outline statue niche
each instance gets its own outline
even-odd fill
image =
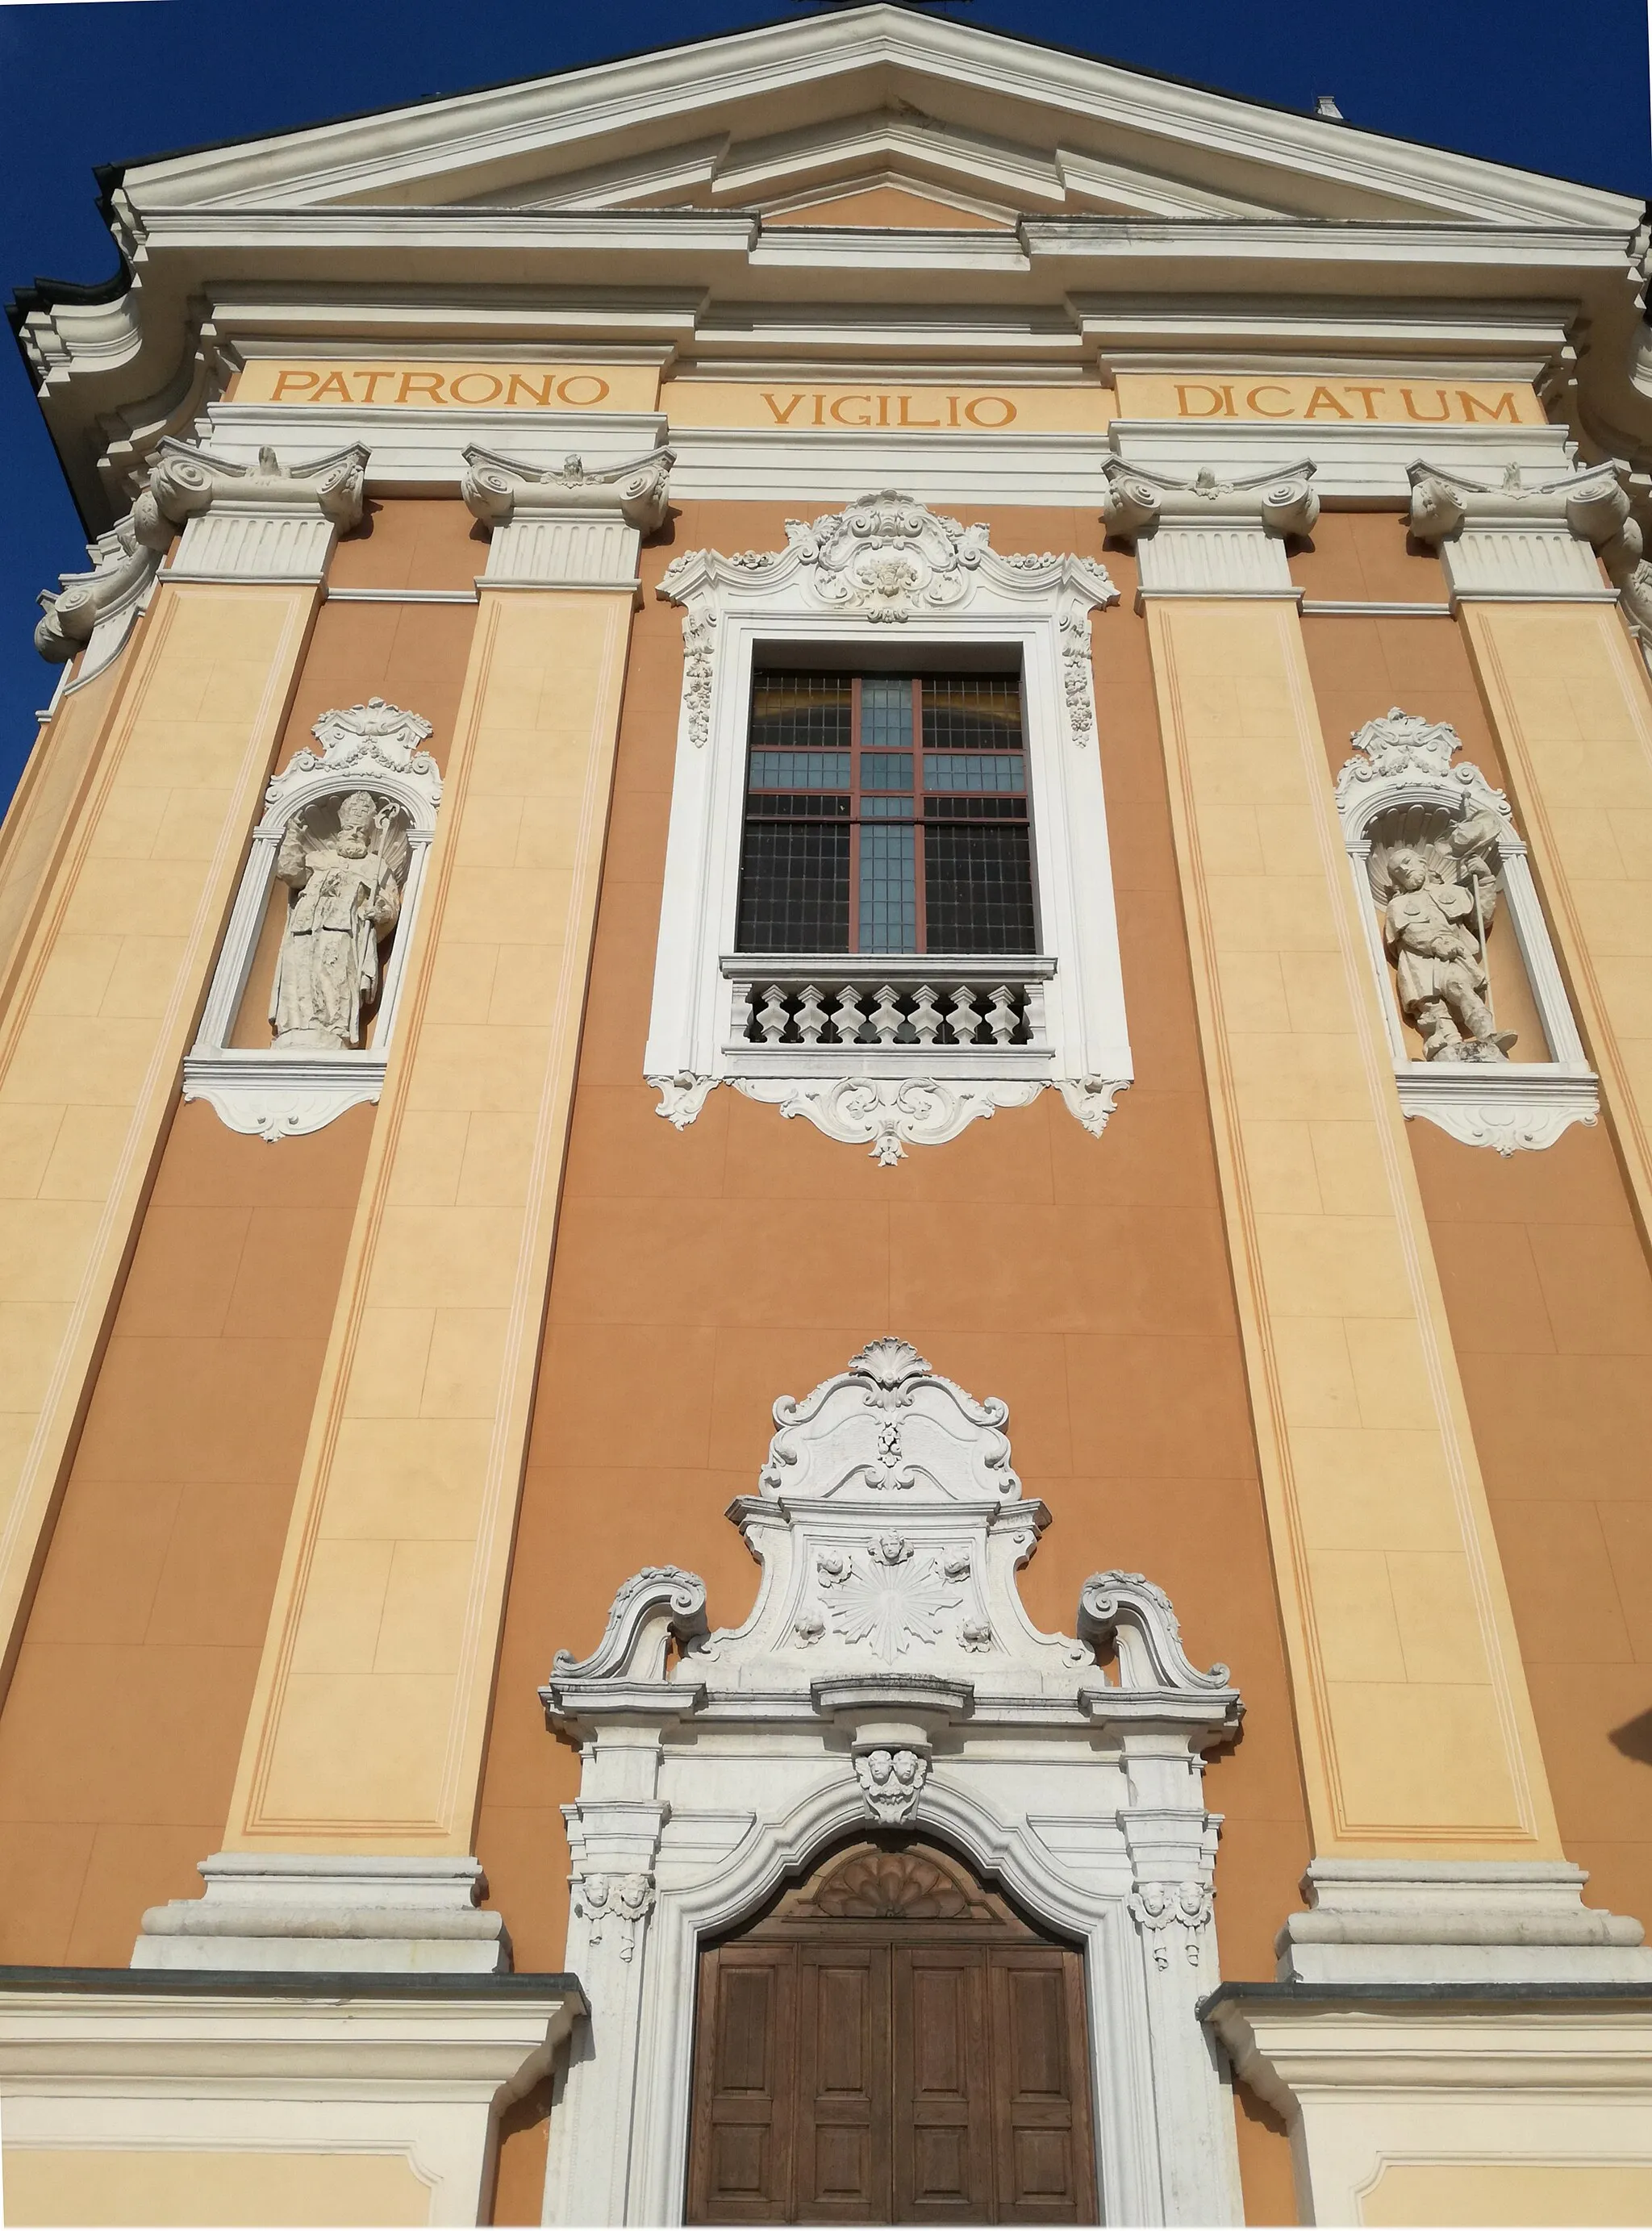
[[[336,1051],[358,1047],[383,986],[383,948],[398,923],[411,850],[405,814],[393,803],[364,789],[295,811],[282,834],[273,873],[291,892],[268,1008],[275,1046],[282,1051]]]

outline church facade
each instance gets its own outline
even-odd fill
[[[88,566],[44,596],[36,642],[58,682],[1,839],[0,2126],[8,2221],[23,2223],[1622,2223],[1652,2206],[1652,567],[1641,556],[1652,437],[1647,230],[1638,202],[879,4],[101,173],[120,280],[25,291],[13,324],[89,534]]]

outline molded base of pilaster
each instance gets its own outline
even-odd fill
[[[488,1885],[475,1859],[339,1858],[329,1855],[220,1853],[199,1863],[206,1893],[199,1899],[177,1899],[146,1911],[131,1963],[135,1969],[493,1974],[510,1969],[512,1947],[501,1915],[479,1908]]]

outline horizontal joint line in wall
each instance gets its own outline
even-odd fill
[[[1304,598],[1301,607],[1303,617],[1342,616],[1410,617],[1448,618],[1453,615],[1449,603],[1311,599]]]
[[[458,605],[474,605],[479,601],[476,591],[438,590],[407,590],[328,587],[327,600],[371,603]]]

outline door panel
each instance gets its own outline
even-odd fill
[[[702,1962],[696,2067],[707,2081],[691,2144],[690,2209],[692,2221],[728,2222],[791,2221],[791,2182],[794,2109],[791,2073],[795,2064],[795,1988],[797,1956],[794,1948],[735,1944],[706,1954]]]
[[[889,1950],[884,1945],[805,1945],[800,1956],[800,2045],[797,2071],[798,2117],[796,2220],[866,2223],[890,2220]]]
[[[987,2042],[987,1972],[985,1948],[946,1949],[897,1947],[894,1954],[895,2018],[894,2173],[897,2221],[990,2221],[990,2151]]]
[[[1078,1955],[1055,1946],[996,1947],[992,1953],[993,2097],[996,2144],[996,2221],[1078,2222],[1090,2219],[1093,2191],[1081,1964]]]

